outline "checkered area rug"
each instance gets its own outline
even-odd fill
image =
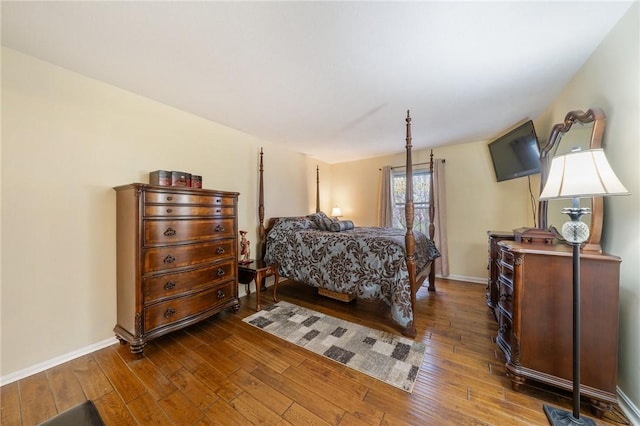
[[[281,301],[242,320],[271,334],[380,380],[405,391],[411,392],[426,350],[426,345],[401,336],[380,331],[346,321],[292,304]]]

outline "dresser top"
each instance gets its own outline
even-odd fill
[[[133,189],[140,190],[159,192],[183,193],[190,194],[217,194],[235,197],[239,196],[239,192],[235,192],[197,188],[185,187],[167,186],[157,186],[141,183],[130,183],[132,184],[123,185],[112,188],[117,191],[121,191]]]
[[[573,248],[571,245],[558,243],[559,244],[540,244],[524,243],[512,241],[506,241],[505,240],[498,242],[498,245],[506,248],[514,253],[564,256],[571,257],[573,254]],[[580,255],[581,258],[603,259],[620,262],[622,260],[619,257],[605,253],[592,252],[581,250]]]

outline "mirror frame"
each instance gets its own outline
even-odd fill
[[[589,149],[601,148],[603,135],[606,122],[606,117],[602,109],[593,107],[585,112],[578,110],[572,111],[566,114],[563,123],[554,124],[549,139],[542,149],[540,155],[541,167],[540,192],[543,189],[549,174],[551,159],[549,155],[553,148],[559,144],[562,136],[570,131],[574,123],[579,122],[584,124],[593,123],[592,133],[590,138]],[[590,236],[583,246],[584,251],[602,252],[600,244],[603,222],[603,197],[592,197],[590,232]],[[550,230],[559,238],[560,234],[555,228],[549,229],[548,219],[547,215],[548,209],[548,201],[539,201],[539,228],[546,230]]]

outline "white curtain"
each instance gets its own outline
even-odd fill
[[[434,159],[434,169],[432,174],[434,193],[433,195],[435,212],[434,223],[435,230],[434,235],[434,242],[442,256],[435,261],[436,273],[440,276],[445,277],[449,276],[448,244],[446,218],[445,174],[444,169],[445,159]],[[382,168],[379,201],[379,210],[378,225],[381,227],[392,227],[392,208],[391,167],[386,166]]]
[[[391,166],[386,166],[382,168],[379,201],[379,205],[378,226],[383,227],[392,227],[392,201],[391,178]]]
[[[446,201],[444,159],[434,159],[434,168],[432,177],[433,181],[434,195],[434,206],[435,210],[434,225],[435,226],[434,241],[441,255],[435,262],[436,270],[436,274],[445,277],[449,276],[448,245],[446,217]]]

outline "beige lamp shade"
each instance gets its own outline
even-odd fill
[[[332,209],[331,214],[332,217],[338,217],[342,216],[341,209],[337,206]]]
[[[618,195],[627,195],[628,191],[622,184],[611,168],[602,149],[590,149],[570,152],[553,158],[551,164],[547,180],[540,196],[540,200]]]

